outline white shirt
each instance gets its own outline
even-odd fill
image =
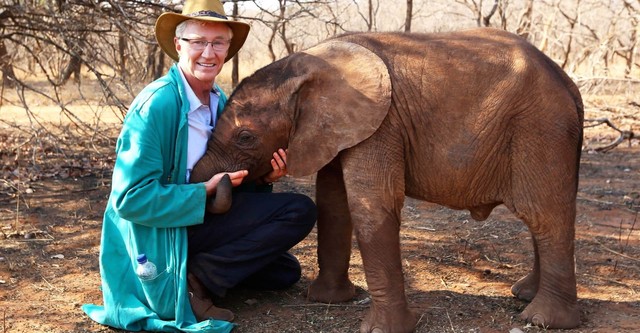
[[[180,73],[189,103],[188,123],[189,127],[188,134],[188,148],[186,178],[188,184],[191,171],[196,163],[204,154],[207,148],[207,143],[210,136],[216,123],[216,115],[219,98],[217,91],[210,92],[210,101],[209,106],[202,104],[193,91],[181,70]]]

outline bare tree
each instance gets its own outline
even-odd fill
[[[3,88],[7,87],[11,88],[15,86],[15,75],[12,64],[11,56],[8,51],[5,43],[4,39],[0,39],[0,69],[2,72],[2,76]],[[5,8],[0,14],[0,30],[4,36],[5,25],[4,22],[9,20],[11,16],[11,9]],[[0,99],[0,105],[3,103]]]
[[[374,7],[374,0],[367,0],[367,9],[366,14],[363,14],[360,8],[359,1],[355,0],[352,0],[358,11],[358,15],[362,18],[366,25],[368,31],[373,31],[376,25],[375,18],[377,12],[379,8],[379,2],[376,3]]]
[[[520,1],[498,0],[455,0],[460,8],[452,8],[448,0],[406,1],[406,12],[388,11],[379,18],[377,14],[381,5],[392,0],[226,0],[233,7],[232,18],[252,22],[252,36],[261,36],[257,41],[273,61],[326,38],[344,32],[385,30],[424,31],[424,22],[431,17],[446,20],[443,30],[469,25],[494,26],[513,31],[533,42],[569,70],[583,69],[608,75],[609,70],[619,70],[629,78],[638,72],[638,42],[640,31],[640,0],[620,0],[603,2],[599,0],[532,0]],[[81,77],[84,83],[96,84],[104,96],[101,102],[124,115],[129,102],[144,83],[162,75],[171,62],[158,47],[154,38],[153,27],[156,18],[164,11],[180,12],[180,8],[166,0],[41,0],[37,1],[3,0],[0,4],[0,64],[3,86],[15,85],[12,91],[37,93],[50,103],[60,106],[62,113],[73,119],[75,115],[68,109],[63,90],[65,85],[78,84]],[[240,80],[239,70],[240,58],[233,59],[232,86]],[[48,86],[32,83],[35,72]],[[0,94],[0,103],[7,101],[2,90]],[[27,110],[26,99],[22,98],[17,103],[24,103]],[[614,61],[624,66],[612,66]],[[84,127],[78,119],[78,128]]]
[[[625,0],[624,2],[624,6],[628,13],[630,17],[630,25],[631,25],[629,42],[627,54],[624,58],[626,59],[625,77],[630,78],[635,66],[639,66],[637,65],[636,60],[638,49],[638,41],[640,34],[640,10],[634,7],[633,2]],[[636,0],[636,4],[640,5],[640,0]]]
[[[491,26],[490,20],[497,11],[500,0],[495,0],[490,10],[485,14],[483,12],[483,0],[456,0],[456,2],[463,5],[474,13],[475,18],[477,26],[479,27],[483,26],[487,27]]]
[[[560,12],[567,20],[570,28],[564,52],[563,59],[561,66],[565,70],[569,61],[569,57],[572,50],[573,44],[573,33],[576,25],[578,21],[578,17],[580,10],[580,0],[577,0],[576,12],[573,16],[569,14],[558,4],[558,9]]]
[[[494,0],[494,3],[492,7],[488,13],[483,17],[482,16],[482,21],[483,25],[487,27],[490,26],[490,21],[493,16],[496,12],[498,8],[499,0]]]
[[[80,44],[84,44],[84,39],[82,36],[81,38],[72,40],[65,39],[64,43],[69,51],[70,55],[69,56],[70,58],[65,68],[63,68],[61,72],[59,81],[60,85],[64,85],[71,77],[73,74],[74,82],[80,83],[81,79],[81,73],[82,55],[84,47]],[[121,75],[123,74],[121,71]]]
[[[154,43],[150,43],[146,45],[146,64],[144,73],[142,77],[152,79],[156,79],[162,76],[165,66],[164,62],[166,58],[164,52],[160,49],[158,45]]]
[[[534,0],[527,0],[526,4],[525,9],[519,19],[517,28],[515,33],[526,39],[529,39],[531,31],[532,20],[533,14],[533,8]]]
[[[269,29],[270,33],[267,43],[268,52],[272,61],[278,60],[278,55],[276,51],[276,41],[280,41],[286,55],[294,53],[297,49],[296,37],[291,32],[290,27],[293,26],[293,22],[301,21],[307,18],[313,18],[318,16],[314,12],[314,7],[318,5],[326,5],[328,1],[316,0],[278,0],[278,7],[273,10],[263,6],[256,2],[255,4],[262,12],[256,17],[246,19],[257,21],[261,23]],[[305,27],[299,27],[295,32],[302,33],[305,29]]]
[[[508,14],[509,0],[503,0],[498,3],[497,9],[498,15],[500,19],[500,27],[504,30],[508,30],[508,21],[507,16]]]
[[[407,0],[406,3],[407,4],[405,22],[404,27],[404,31],[406,32],[410,32],[411,30],[412,15],[413,7],[413,0]]]
[[[73,77],[75,82],[79,84],[81,69],[86,69],[86,73],[93,77],[103,91],[107,103],[116,107],[122,115],[126,112],[128,101],[138,88],[139,78],[145,76],[148,64],[159,65],[148,60],[149,44],[155,44],[152,31],[156,13],[172,9],[160,4],[151,2],[124,2],[109,0],[97,3],[79,0],[66,0],[44,1],[31,3],[18,0],[5,0],[0,6],[2,31],[1,40],[8,54],[2,58],[3,74],[12,76],[20,97],[26,92],[32,92],[60,107],[61,113],[65,115],[75,124],[76,128],[93,132],[93,126],[84,122],[68,109],[62,90],[68,79]],[[30,70],[20,69],[28,77],[33,72],[41,73],[49,87],[33,85],[24,79],[19,79],[9,71],[9,67],[17,68],[26,63]],[[21,98],[25,111],[30,111],[25,99]],[[146,59],[146,61],[128,62],[129,58]]]
[[[286,33],[286,26],[287,22],[285,20],[286,12],[287,0],[277,0],[279,5],[277,13],[266,12],[270,14],[274,19],[270,25],[271,33],[267,44],[270,55],[272,61],[275,61],[277,58],[276,54],[274,50],[274,43],[275,39],[279,32]],[[286,34],[281,34],[286,49],[288,50],[291,48],[287,46],[288,43]],[[265,12],[264,8],[262,12]]]
[[[237,53],[232,60],[232,87],[236,87],[238,85],[239,81],[239,56]],[[233,0],[233,5],[232,18],[237,19],[239,15],[238,1],[237,0]]]

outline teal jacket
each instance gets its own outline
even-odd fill
[[[188,102],[177,65],[172,65],[168,74],[146,86],[134,100],[126,116],[116,147],[116,160],[113,172],[112,188],[104,215],[99,262],[102,281],[103,306],[85,304],[82,309],[94,320],[102,324],[130,331],[195,332],[223,333],[232,331],[233,324],[223,321],[209,320],[198,323],[191,309],[187,289],[187,226],[203,223],[205,209],[206,191],[203,183],[185,184],[188,132]],[[135,275],[136,257],[143,252],[157,267],[159,275],[151,281],[142,281]],[[221,94],[218,109],[218,116],[226,102],[226,96]]]

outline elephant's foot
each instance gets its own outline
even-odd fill
[[[405,333],[414,332],[417,321],[416,315],[408,309],[407,304],[403,305],[384,307],[376,307],[374,303],[363,321],[360,328],[360,333]]]
[[[539,280],[538,275],[532,272],[527,275],[519,280],[512,286],[511,291],[514,296],[521,300],[527,301],[529,302],[533,300],[536,295],[538,291]]]
[[[347,278],[339,281],[330,281],[330,279],[319,276],[317,279],[312,282],[308,289],[308,300],[324,303],[336,303],[348,301],[355,296],[355,287],[351,281]]]
[[[544,299],[540,297],[543,295],[538,295],[525,309],[520,316],[520,318],[534,325],[546,328],[559,329],[569,329],[577,327],[580,323],[580,313],[576,302],[559,302],[555,299]]]

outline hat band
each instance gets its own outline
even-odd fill
[[[222,15],[216,12],[208,10],[203,10],[195,12],[186,15],[192,17],[196,17],[207,16],[214,17],[227,20],[228,18],[224,15]]]

